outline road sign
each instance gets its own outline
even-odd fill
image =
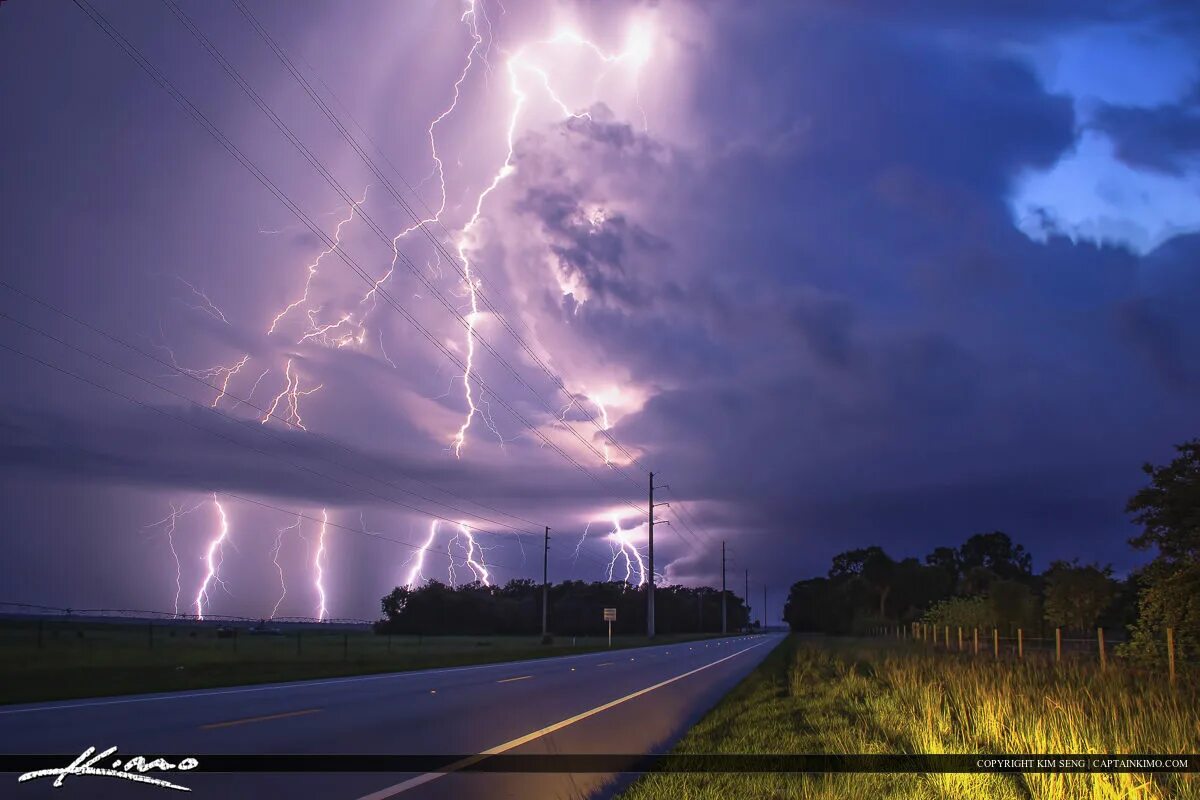
[[[611,649],[612,631],[612,622],[616,620],[616,608],[606,608],[603,609],[603,618],[608,624],[608,645]]]

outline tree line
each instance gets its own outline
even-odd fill
[[[398,586],[382,599],[384,618],[376,626],[381,633],[432,635],[533,635],[541,633],[542,605],[542,584],[529,579],[514,579],[503,585],[484,585],[477,582],[453,587],[433,579],[415,587]],[[603,608],[618,609],[613,634],[644,634],[646,630],[647,596],[645,587],[635,587],[623,582],[599,582],[567,581],[549,586],[549,632],[566,636],[605,635],[608,629],[603,617]],[[655,588],[656,630],[664,635],[721,631],[721,591],[712,588],[669,585]],[[742,598],[726,592],[727,630],[734,631],[748,626],[749,611]]]
[[[1123,652],[1133,657],[1163,658],[1166,627],[1174,628],[1178,648],[1189,658],[1200,656],[1200,438],[1178,446],[1176,458],[1162,467],[1146,463],[1143,468],[1150,481],[1129,500],[1126,510],[1143,531],[1129,541],[1133,548],[1156,551],[1151,563],[1118,580],[1109,565],[1056,561],[1040,574],[1033,572],[1031,554],[1002,531],[974,534],[958,546],[936,547],[922,559],[912,557],[896,560],[878,546],[850,550],[834,556],[828,575],[796,582],[791,588],[783,615],[794,631],[816,631],[831,634],[850,634],[880,626],[922,621],[938,625],[1035,631],[1057,627],[1078,631],[1093,631],[1097,626],[1126,629],[1129,638]]]

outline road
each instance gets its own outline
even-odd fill
[[[497,664],[255,686],[0,707],[0,754],[81,753],[89,746],[118,746],[124,755],[194,754],[203,765],[204,754],[305,754],[662,753],[781,641],[781,635],[729,638]],[[562,798],[606,796],[630,779],[608,774],[424,773],[175,773],[157,775],[193,790],[186,794],[103,776],[73,775],[56,789],[50,777],[18,784],[16,773],[0,774],[0,796],[7,798],[115,798],[168,796],[238,798],[286,797],[347,800],[439,798]]]

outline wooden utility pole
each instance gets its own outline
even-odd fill
[[[550,529],[547,525],[545,528],[543,570],[542,624],[542,633],[543,641],[548,635],[548,558],[549,536]]]
[[[721,569],[722,575],[721,617],[721,634],[727,634],[727,621],[726,598],[727,593],[726,586],[726,543],[722,540],[722,565]]]
[[[655,635],[655,586],[654,563],[654,526],[655,522],[654,485],[654,472],[649,472],[649,481],[648,526],[648,569],[649,573],[647,587],[647,636],[652,639]]]
[[[647,598],[647,635],[652,639],[655,635],[655,582],[654,559],[654,530],[655,524],[669,524],[669,520],[655,520],[655,507],[660,506],[669,506],[669,503],[662,502],[655,504],[654,499],[654,493],[655,489],[669,488],[669,485],[655,486],[654,481],[654,473],[650,472],[649,478],[648,529],[648,565]]]

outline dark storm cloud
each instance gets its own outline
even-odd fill
[[[1048,93],[1032,70],[997,43],[1041,40],[1085,24],[1175,20],[1187,31],[1189,4],[1139,3],[859,2],[699,5],[716,38],[680,57],[692,81],[666,108],[648,108],[648,131],[615,118],[604,108],[520,136],[514,174],[489,200],[487,232],[508,240],[479,243],[485,270],[503,256],[534,323],[557,364],[584,354],[647,392],[646,406],[621,418],[612,432],[665,474],[713,537],[733,539],[746,566],[776,586],[823,570],[837,550],[878,542],[895,555],[919,554],[982,530],[1006,529],[1039,558],[1084,556],[1130,564],[1122,504],[1141,479],[1138,467],[1196,432],[1200,236],[1180,236],[1145,256],[1060,236],[1034,243],[1016,229],[1007,202],[1018,176],[1069,154],[1078,134],[1073,99]],[[218,489],[296,502],[385,509],[419,478],[539,520],[612,504],[612,496],[524,436],[502,453],[478,423],[463,460],[446,455],[448,436],[461,422],[461,397],[442,402],[453,374],[432,363],[417,335],[399,325],[386,327],[395,370],[364,354],[305,350],[299,363],[328,384],[307,406],[334,443],[257,422],[233,423],[198,409],[174,412],[239,444],[156,415],[77,402],[73,383],[50,383],[25,362],[11,361],[0,422],[0,467],[7,476],[183,491]],[[34,199],[1,220],[7,267],[53,293],[65,286],[79,308],[109,320],[130,340],[179,346],[188,365],[247,351],[263,359],[295,345],[258,334],[268,306],[291,294],[317,243],[291,232],[229,255],[223,236],[255,225],[264,197],[231,180],[211,186],[180,169],[187,152],[122,149],[119,101],[92,101],[78,90],[84,63],[111,69],[108,50],[49,65],[52,91],[72,89],[86,105],[63,107],[24,86],[14,96],[37,112],[38,126],[0,121],[6,141],[31,154],[13,180]],[[1098,120],[1129,162],[1173,170],[1194,148],[1189,110],[1105,108]],[[388,96],[389,123],[408,138],[390,154],[413,176],[428,172],[426,160],[405,161],[429,122]],[[235,324],[229,326],[186,307],[176,271],[224,297]],[[539,407],[505,378],[489,351],[478,367],[525,415],[541,415]],[[572,302],[544,267],[547,257],[588,291],[587,302]],[[74,148],[89,170],[66,177],[40,170]],[[181,120],[167,114],[155,141],[196,144]],[[718,557],[710,544],[686,569],[708,580]],[[454,118],[461,145],[489,127]],[[267,148],[276,140],[247,125],[240,138]],[[329,80],[340,88],[360,85],[350,68]],[[125,88],[131,73],[120,70],[101,84]],[[206,107],[223,108],[220,92],[205,85]],[[99,133],[68,141],[95,116]],[[423,321],[442,312],[413,298]],[[275,172],[298,180],[301,171],[273,163]],[[149,299],[145,271],[162,276]],[[218,213],[228,213],[223,230],[207,229]],[[484,90],[468,84],[464,109]],[[54,202],[55,220],[33,212]],[[54,146],[38,150],[43,129]]]
[[[1191,103],[1149,108],[1138,108],[1106,105],[1096,111],[1093,124],[1115,141],[1117,156],[1131,166],[1147,168],[1176,175],[1182,175],[1189,160],[1194,160],[1200,153],[1200,90],[1196,99]]]

